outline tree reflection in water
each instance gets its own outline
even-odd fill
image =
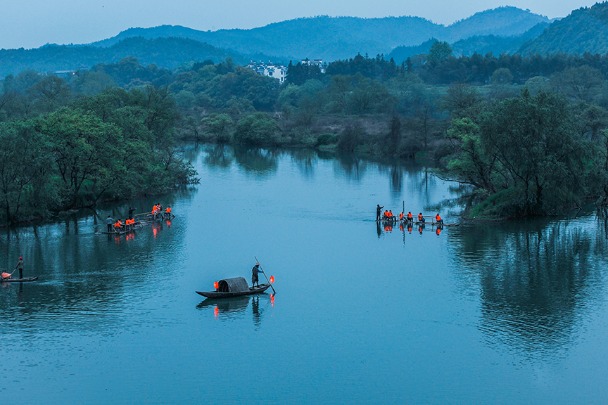
[[[454,229],[448,234],[453,246],[458,268],[469,286],[475,288],[472,283],[478,284],[480,293],[482,317],[480,327],[490,342],[502,342],[515,349],[533,355],[541,355],[547,351],[561,351],[575,337],[585,312],[593,301],[601,298],[601,290],[604,283],[598,270],[607,264],[605,259],[598,262],[597,257],[605,258],[606,248],[605,241],[597,236],[598,231],[586,228],[579,223],[566,221],[552,222],[541,221],[519,222],[490,225],[473,225]]]

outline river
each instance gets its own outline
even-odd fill
[[[607,223],[593,214],[568,219],[447,226],[439,233],[430,223],[423,229],[376,226],[374,209],[378,203],[399,213],[400,209],[432,215],[440,212],[448,224],[460,223],[460,187],[437,178],[423,167],[390,165],[327,157],[308,151],[235,150],[220,146],[197,146],[186,151],[200,175],[201,184],[170,196],[133,201],[128,205],[102,207],[96,215],[76,215],[52,224],[3,231],[0,237],[0,266],[10,273],[20,255],[24,256],[26,276],[39,275],[39,282],[0,284],[2,350],[0,396],[3,403],[79,404],[84,403],[293,403],[297,404],[510,403],[602,403],[608,396],[604,375],[608,367]],[[213,282],[225,277],[250,276],[256,256],[268,276],[274,275],[276,293],[225,301],[205,301],[194,290],[213,290]],[[172,206],[176,218],[143,227],[129,236],[99,235],[107,215],[124,218],[130,205],[142,214],[156,202]]]

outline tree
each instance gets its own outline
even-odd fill
[[[551,82],[554,88],[567,97],[570,97],[578,101],[585,101],[589,102],[600,95],[603,83],[603,75],[601,71],[586,65],[584,66],[569,68],[555,74],[551,78]]]
[[[437,66],[437,65],[446,60],[452,55],[452,49],[447,42],[437,41],[431,47],[427,56],[427,60],[431,67]]]
[[[279,129],[277,123],[270,117],[266,113],[256,113],[250,114],[239,120],[236,126],[236,130],[234,136],[235,141],[238,143],[251,146],[255,146],[270,145],[278,143],[279,137]]]
[[[218,142],[229,142],[234,124],[232,118],[228,114],[222,113],[212,113],[202,119],[202,123],[204,128],[206,132]]]
[[[443,107],[450,112],[452,117],[475,117],[479,112],[481,108],[481,98],[476,89],[468,85],[462,84],[457,84],[449,87],[446,95],[443,100]]]
[[[456,118],[452,122],[450,127],[447,132],[447,136],[452,142],[455,148],[456,152],[451,156],[447,167],[449,171],[456,175],[457,179],[462,182],[467,183],[491,193],[496,191],[493,179],[496,161],[496,157],[489,154],[483,149],[480,127],[471,118]]]
[[[388,149],[389,154],[396,154],[398,150],[401,139],[401,121],[397,115],[393,115],[390,122],[390,127],[389,132],[387,135],[387,140],[386,144]]]
[[[120,175],[124,173],[119,164],[123,161],[124,150],[118,147],[123,141],[121,130],[112,124],[105,123],[97,117],[89,113],[73,109],[63,108],[41,119],[37,126],[38,131],[47,136],[52,144],[51,153],[62,184],[61,196],[64,208],[78,207],[82,204],[92,205]]]
[[[2,146],[0,150],[0,217],[8,224],[13,224],[23,217],[44,217],[48,208],[56,205],[56,191],[50,178],[52,171],[52,161],[50,160],[49,145],[45,137],[35,131],[33,123],[28,122],[14,122],[0,124],[0,142]]]
[[[513,201],[523,215],[542,215],[559,211],[570,204],[579,204],[581,198],[585,195],[586,161],[588,157],[586,153],[586,143],[577,138],[572,116],[564,99],[552,94],[540,93],[535,97],[530,96],[525,89],[520,97],[508,99],[493,106],[488,114],[484,115],[481,124],[482,141],[490,156],[498,161],[509,177],[509,187],[515,187],[521,197],[520,201]]]
[[[494,85],[506,85],[511,84],[513,80],[513,76],[511,72],[508,68],[500,68],[495,70],[491,77],[491,83]]]

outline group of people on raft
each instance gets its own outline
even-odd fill
[[[403,211],[397,216],[393,215],[392,210],[385,210],[383,213],[382,210],[384,207],[377,204],[376,211],[376,221],[383,221],[396,222],[397,220],[400,222],[414,222],[414,215],[410,211],[405,215]],[[438,212],[434,218],[434,224],[441,226],[443,225],[443,220]],[[426,222],[425,218],[421,212],[417,216],[417,223],[423,224]]]
[[[129,208],[128,218],[124,220],[120,219],[114,220],[109,214],[106,219],[107,233],[120,233],[132,231],[138,223],[134,218],[134,208]],[[157,203],[153,205],[151,212],[146,214],[155,219],[170,219],[172,216],[172,208],[169,206],[164,209],[160,203]]]
[[[154,204],[150,213],[154,219],[170,219],[172,214],[171,212],[172,210],[170,206],[166,207],[163,212],[163,206],[159,203],[155,204]]]

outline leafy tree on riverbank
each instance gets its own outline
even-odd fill
[[[570,207],[580,206],[589,191],[586,179],[593,166],[593,145],[577,137],[573,116],[564,99],[552,94],[541,93],[533,97],[525,90],[521,96],[491,104],[476,122],[470,118],[461,118],[454,120],[448,133],[451,138],[457,141],[457,153],[448,159],[448,168],[458,179],[486,192],[491,197],[484,200],[493,202],[491,206],[479,206],[494,214],[516,216],[542,215],[560,212]]]

